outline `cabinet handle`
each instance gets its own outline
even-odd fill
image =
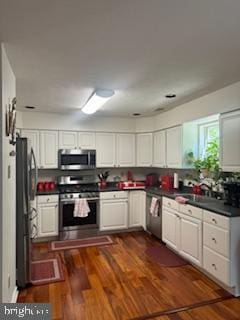
[[[212,241],[216,243],[217,242],[215,238],[213,236]]]
[[[179,218],[181,217],[177,214],[175,214],[177,218]]]
[[[216,264],[213,263],[212,266],[216,271],[217,269]]]
[[[171,203],[169,202],[168,203],[168,204],[171,208]]]
[[[192,210],[190,209],[188,211],[192,216]]]
[[[215,218],[212,218],[212,223],[213,221],[216,225],[217,223],[217,222]]]

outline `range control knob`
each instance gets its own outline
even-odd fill
[[[79,194],[78,197],[81,198],[81,194]]]
[[[73,195],[71,194],[70,193],[69,198],[73,198]]]

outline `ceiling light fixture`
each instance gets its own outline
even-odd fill
[[[81,108],[82,112],[83,112],[87,114],[91,114],[95,113],[98,109],[110,99],[115,93],[113,90],[109,89],[98,89],[92,94],[82,109]]]
[[[173,93],[165,95],[165,97],[171,99],[171,98],[175,98],[176,96],[176,94],[171,94]]]

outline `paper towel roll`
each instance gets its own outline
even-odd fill
[[[177,173],[174,173],[174,180],[173,187],[174,189],[178,189],[179,187],[179,177]]]

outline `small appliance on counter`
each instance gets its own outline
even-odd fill
[[[126,181],[124,182],[120,182],[117,184],[118,188],[122,190],[139,189],[145,189],[146,187],[146,186],[145,182],[143,182],[139,181],[139,182]]]
[[[56,188],[56,183],[53,181],[47,181],[43,182],[42,181],[38,182],[37,186],[37,190],[40,191],[46,191],[55,190]]]
[[[224,183],[225,197],[226,199],[225,204],[230,205],[234,207],[240,208],[240,182],[226,182]]]
[[[173,189],[173,182],[174,180],[173,176],[167,175],[166,176],[162,176],[161,179],[161,186],[163,190],[170,191]]]
[[[146,187],[154,186],[158,186],[158,175],[154,173],[150,173],[152,174],[148,174],[146,177]]]

